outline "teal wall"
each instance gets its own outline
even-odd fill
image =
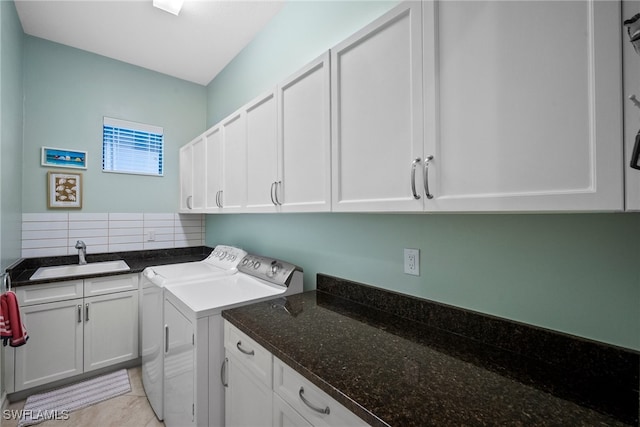
[[[222,243],[240,246],[251,252],[277,257],[300,265],[305,270],[305,288],[315,288],[316,273],[333,275],[404,293],[577,335],[629,348],[640,349],[640,214],[533,214],[529,215],[429,214],[326,214],[208,215],[206,227],[206,243],[211,246]],[[420,275],[416,277],[403,274],[403,248],[420,248]]]
[[[260,33],[208,86],[207,111],[207,127],[212,126],[252,99],[269,90],[285,78],[394,6],[398,2],[381,0],[367,1],[319,1],[291,0],[283,8]]]
[[[23,31],[13,2],[0,1],[0,195],[0,267],[2,271],[20,257],[22,186],[22,153],[23,105],[22,101],[23,83]],[[4,376],[4,347],[0,351],[0,404],[3,400],[5,391],[3,380]]]
[[[3,269],[20,257],[21,237],[22,171],[23,110],[23,51],[24,37],[21,25],[13,2],[0,1],[0,195],[0,265]]]
[[[83,171],[84,184],[82,212],[174,212],[178,210],[179,191],[178,149],[206,129],[206,91],[205,87],[104,57],[30,36],[26,36],[24,61],[25,129],[24,137],[23,212],[47,212],[46,193],[46,172],[53,169],[40,166],[41,146],[76,149],[88,152],[88,169]],[[165,177],[103,173],[101,169],[102,129],[103,116],[163,126],[165,134]]]
[[[208,215],[206,243],[211,246],[221,243],[238,245],[252,252],[278,257],[298,264],[305,269],[305,288],[315,288],[315,275],[319,272],[367,283],[389,289],[634,349],[640,349],[640,214],[558,214],[554,215],[352,214],[320,214]],[[274,19],[208,86],[207,123],[211,126],[245,103],[266,90],[391,7],[394,3],[372,2],[290,2]],[[403,274],[403,248],[421,248],[421,276],[415,277]]]

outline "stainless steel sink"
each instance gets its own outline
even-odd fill
[[[123,271],[127,271],[131,270],[124,260],[117,260],[115,261],[96,262],[80,265],[79,264],[43,267],[38,268],[35,273],[31,276],[29,280],[39,280],[43,279],[67,277],[114,272]]]

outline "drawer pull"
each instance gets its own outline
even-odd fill
[[[311,409],[319,413],[328,415],[329,413],[330,415],[330,409],[328,406],[325,408],[320,408],[312,404],[308,401],[306,399],[303,394],[304,394],[304,389],[301,385],[299,392],[299,396],[303,403]]]
[[[237,345],[238,350],[244,354],[252,356],[255,354],[254,350],[249,350],[251,351],[244,350],[241,346],[241,341],[239,341],[238,340]]]

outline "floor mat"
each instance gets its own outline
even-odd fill
[[[122,370],[107,374],[65,387],[44,393],[29,396],[26,401],[18,427],[25,427],[51,419],[61,420],[68,419],[69,413],[129,392],[131,388],[126,368]]]

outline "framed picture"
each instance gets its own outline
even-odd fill
[[[73,168],[86,169],[87,167],[87,151],[81,151],[58,148],[42,147],[41,158],[41,164],[44,166],[49,166]]]
[[[82,208],[82,173],[75,173],[55,172],[48,172],[48,208]]]

